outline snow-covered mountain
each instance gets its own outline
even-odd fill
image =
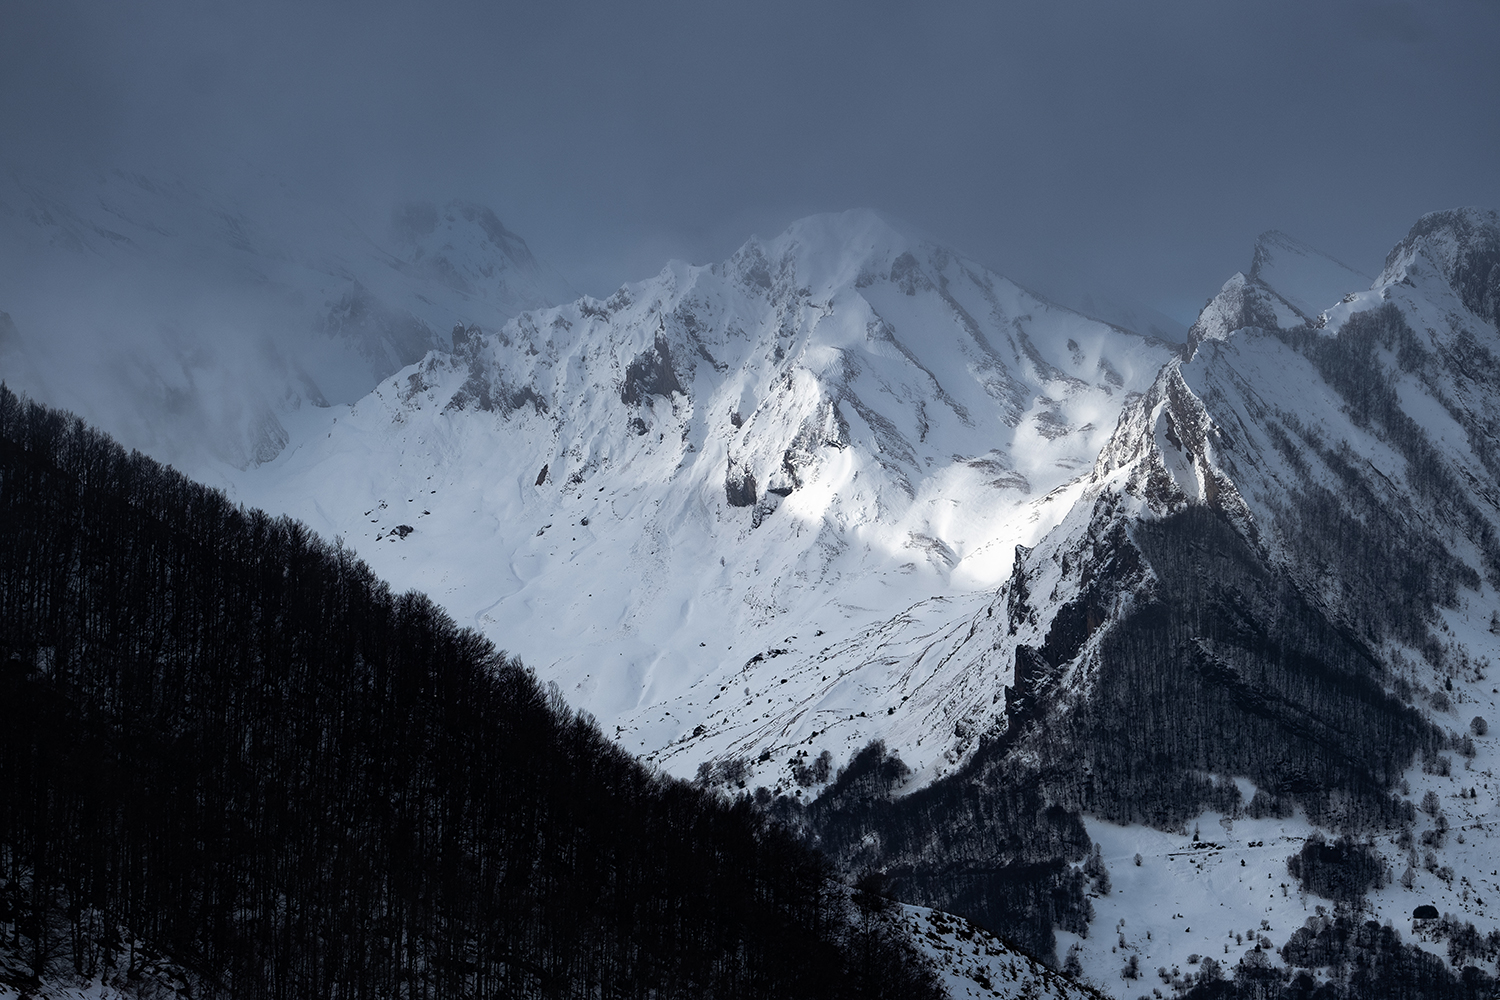
[[[1175,348],[1053,306],[973,262],[860,211],[804,219],[773,240],[753,239],[721,265],[676,264],[611,296],[523,314],[494,333],[455,333],[455,345],[401,371],[355,405],[303,414],[282,457],[229,479],[238,498],[300,517],[324,535],[341,537],[392,582],[422,589],[557,684],[569,701],[593,712],[624,747],[689,777],[707,762],[724,781],[752,781],[800,794],[823,750],[839,763],[872,738],[886,738],[927,780],[955,766],[1002,709],[1003,671],[950,657],[1011,567],[1016,544],[1034,544],[1071,504],[1128,401],[1144,390]]]
[[[216,460],[247,466],[272,458],[288,440],[282,418],[300,406],[357,400],[388,374],[449,343],[448,332],[456,322],[493,329],[523,310],[575,298],[566,285],[485,207],[462,203],[408,205],[373,226],[269,178],[254,198],[240,199],[177,181],[115,170],[61,180],[0,171],[0,312],[0,372],[10,385],[90,419],[125,442],[190,470],[201,470]]]
[[[117,175],[103,183],[182,213],[147,216],[101,195],[99,211],[134,220],[129,231],[37,195],[5,218],[39,260],[104,261],[110,274],[173,275],[131,297],[122,284],[45,313],[47,267],[27,291],[11,269],[0,338],[5,373],[53,372],[118,399],[83,403],[121,414],[145,386],[179,423],[241,434],[210,471],[243,502],[290,514],[351,547],[396,586],[419,588],[524,660],[627,748],[672,773],[733,789],[767,787],[760,804],[813,837],[847,872],[880,871],[900,900],[966,916],[1108,993],[1213,991],[1224,976],[1309,991],[1331,978],[1441,982],[1467,964],[1493,975],[1500,952],[1493,830],[1500,815],[1494,662],[1500,646],[1500,215],[1472,209],[1421,218],[1373,280],[1281,233],[1268,232],[1176,346],[1052,305],[972,261],[863,212],[813,216],[710,267],[677,263],[608,297],[541,306],[562,289],[490,212],[462,204],[403,208],[377,242],[331,221],[301,241],[289,223],[213,213],[203,196]],[[183,275],[215,293],[176,304],[135,370],[28,339],[39,317],[89,319],[102,304],[150,317]],[[999,943],[914,905],[906,912],[954,987],[1033,989],[1049,976]],[[216,316],[252,331],[209,359],[181,324]],[[330,404],[326,385],[354,359],[360,372]],[[200,373],[236,371],[257,396]]]
[[[902,898],[969,915],[1121,996],[1152,974],[1178,990],[1247,969],[1293,977],[1347,934],[1314,908],[1393,921],[1407,943],[1365,943],[1362,962],[1421,963],[1423,951],[1494,968],[1490,826],[1500,795],[1489,728],[1500,617],[1499,226],[1493,213],[1459,211],[1422,218],[1373,281],[1281,233],[1268,233],[1194,324],[1185,351],[1053,307],[971,262],[862,213],[813,217],[710,268],[676,265],[609,298],[525,313],[493,334],[463,335],[348,408],[305,413],[282,457],[229,478],[242,499],[291,512],[354,546],[387,578],[423,589],[522,657],[632,749],[676,773],[820,800],[797,819],[850,869],[883,868]],[[1436,925],[1411,923],[1418,903],[1451,915]],[[853,753],[877,737],[914,772],[875,752]]]
[[[1094,981],[1129,996],[1140,990],[1121,968],[1166,969],[1162,984],[1190,988],[1202,955],[1258,975],[1327,977],[1330,952],[1307,941],[1345,934],[1315,908],[1392,923],[1409,945],[1494,972],[1500,933],[1492,826],[1500,815],[1493,665],[1500,648],[1500,408],[1500,215],[1470,209],[1424,216],[1371,284],[1276,233],[1261,238],[1250,274],[1232,277],[1193,327],[1190,352],[1167,361],[1146,393],[1131,400],[1069,512],[1035,546],[1018,548],[1013,572],[954,658],[1004,678],[1006,719],[958,775],[856,820],[835,811],[817,821],[846,863],[885,866],[907,898],[973,915],[1046,951],[1052,937],[1013,915],[1018,895],[1059,930],[1054,945]],[[1366,942],[1358,964],[1418,961],[1409,950]],[[1419,904],[1447,917],[1413,921]]]
[[[1495,642],[1487,631],[1500,583],[1500,502],[1495,431],[1500,428],[1500,343],[1492,318],[1499,227],[1493,214],[1469,211],[1426,216],[1394,252],[1373,287],[1341,294],[1312,268],[1300,268],[1283,283],[1261,263],[1270,256],[1263,237],[1251,277],[1233,276],[1194,327],[1192,352],[1166,364],[1147,393],[1130,403],[1074,510],[1035,550],[1021,555],[1007,590],[1015,648],[1048,649],[1043,661],[1020,657],[1066,687],[1060,668],[1084,671],[1120,620],[1182,585],[1179,574],[1155,565],[1148,534],[1197,518],[1209,533],[1228,532],[1210,548],[1279,577],[1292,589],[1277,603],[1235,606],[1239,616],[1280,613],[1294,600],[1335,630],[1405,702],[1424,689],[1439,704],[1478,698],[1448,682],[1483,670],[1472,661]],[[1061,609],[1082,600],[1099,621],[1069,638],[1066,658],[1053,631]],[[1322,301],[1326,307],[1304,319],[1305,304]],[[1221,566],[1212,578],[1228,588],[1228,570]],[[1278,305],[1298,310],[1295,323]],[[1119,560],[1129,548],[1140,558]],[[1323,272],[1340,277],[1331,261]]]

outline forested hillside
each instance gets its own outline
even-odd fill
[[[422,595],[394,595],[349,550],[322,542],[298,523],[241,508],[58,412],[29,403],[0,386],[0,966],[14,989],[66,975],[126,982],[140,975],[146,941],[192,973],[199,994],[242,997],[916,997],[940,995],[928,968],[871,905],[833,881],[828,864],[751,808],[651,774],[481,637],[459,628]]]

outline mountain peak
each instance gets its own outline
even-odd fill
[[[399,206],[392,214],[391,234],[403,258],[402,266],[418,276],[445,285],[464,296],[495,300],[511,313],[571,300],[577,296],[562,277],[535,258],[523,238],[506,228],[491,207],[455,199],[440,207],[430,202],[414,202]]]
[[[1389,254],[1380,280],[1381,284],[1395,284],[1408,280],[1424,269],[1416,261],[1420,257],[1455,291],[1466,306],[1483,319],[1500,326],[1500,212],[1469,207],[1430,213],[1420,218],[1407,235]]]
[[[1235,331],[1248,327],[1275,328],[1281,325],[1283,317],[1278,316],[1274,300],[1260,283],[1246,278],[1244,274],[1237,272],[1226,281],[1214,298],[1207,303],[1189,331],[1189,357],[1200,343],[1211,340],[1226,341]]]
[[[935,246],[872,209],[862,208],[839,212],[819,213],[795,221],[774,238],[751,237],[726,263],[739,271],[748,284],[770,289],[773,275],[795,273],[797,282],[814,294],[852,283],[863,286],[875,277],[889,277],[894,266],[900,272],[903,266],[895,263],[924,246]]]
[[[448,342],[444,333],[458,323],[494,331],[519,312],[577,298],[566,282],[484,205],[458,201],[419,202],[374,215],[355,204],[331,204],[274,177],[260,192],[231,196],[180,180],[113,169],[78,177],[45,177],[0,170],[0,305],[14,325],[0,324],[0,343],[8,382],[97,422],[129,444],[187,469],[262,462],[286,437],[278,422],[302,405],[358,400],[386,376]]]
[[[855,208],[846,211],[817,213],[794,221],[773,242],[793,241],[804,242],[811,248],[825,248],[830,244],[843,247],[865,246],[903,249],[923,241],[905,228],[872,208]]]
[[[1309,320],[1350,292],[1369,288],[1369,277],[1304,242],[1277,230],[1269,230],[1257,237],[1248,280],[1263,285],[1294,310],[1303,321]]]

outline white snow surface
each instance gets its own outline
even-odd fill
[[[1300,815],[1289,820],[1233,818],[1211,813],[1202,816],[1183,832],[1165,832],[1138,826],[1122,827],[1093,819],[1087,824],[1110,874],[1110,893],[1091,895],[1095,915],[1086,938],[1065,931],[1058,934],[1059,957],[1073,950],[1083,970],[1083,980],[1117,996],[1133,996],[1174,985],[1187,985],[1203,975],[1202,958],[1213,958],[1225,979],[1248,953],[1263,951],[1268,961],[1279,962],[1274,952],[1320,905],[1331,911],[1332,903],[1305,894],[1287,870],[1286,857],[1298,852],[1313,829]],[[1139,979],[1127,979],[1123,972],[1132,955],[1137,960]],[[1270,945],[1257,948],[1263,936]]]
[[[1055,996],[1058,1000],[1093,1000],[1107,994],[1088,984],[1072,980],[964,918],[919,906],[900,904],[899,920],[919,951],[933,962],[942,986],[953,1000],[972,998],[1028,998],[1034,1000]]]
[[[724,264],[676,264],[611,296],[523,314],[481,341],[407,367],[352,406],[300,411],[289,422],[292,444],[270,463],[217,476],[242,501],[303,519],[326,537],[341,537],[397,588],[417,587],[535,669],[628,748],[675,774],[692,776],[703,762],[745,757],[755,765],[754,782],[801,794],[790,779],[793,756],[829,750],[839,762],[872,738],[884,738],[926,781],[953,768],[1002,707],[1010,666],[972,640],[1020,544],[1032,544],[1068,510],[1127,401],[1147,387],[1173,349],[1049,304],[969,260],[900,232],[869,211],[806,218],[773,240],[752,239]]]
[[[1303,321],[1310,321],[1347,294],[1370,288],[1371,278],[1304,243],[1279,231],[1272,230],[1261,235],[1257,240],[1249,279],[1260,283],[1269,289]]]

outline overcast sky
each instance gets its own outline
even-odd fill
[[[1279,227],[1370,273],[1421,212],[1471,203],[1500,208],[1500,1],[1311,3],[775,3],[771,2],[609,3],[22,3],[0,0],[0,154],[59,169],[82,163],[122,163],[237,187],[251,194],[261,171],[371,207],[410,197],[483,199],[581,290],[597,294],[656,272],[667,258],[721,260],[751,233],[769,236],[808,212],[873,206],[1024,280],[1078,281],[1132,289],[1141,300],[1186,321],[1231,272],[1247,267],[1255,234]]]

